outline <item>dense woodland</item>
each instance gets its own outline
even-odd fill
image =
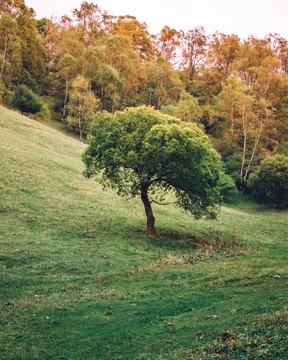
[[[98,111],[112,112],[141,105],[153,106],[162,112],[178,117],[187,122],[197,122],[210,138],[222,157],[225,172],[233,177],[239,189],[243,192],[249,176],[263,159],[275,154],[288,156],[288,41],[277,34],[269,34],[264,40],[251,36],[247,39],[241,39],[236,35],[218,33],[207,35],[203,27],[193,28],[187,32],[177,31],[166,26],[156,35],[150,34],[145,23],[141,23],[133,16],[111,16],[93,3],[83,2],[79,9],[74,9],[71,16],[64,16],[60,19],[46,19],[36,20],[34,10],[26,6],[24,0],[0,0],[0,101],[5,106],[17,108],[34,119],[53,120],[65,123],[68,129],[79,134],[81,140],[89,131],[94,114]]]

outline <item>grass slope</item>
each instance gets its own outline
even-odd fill
[[[0,107],[1,153],[0,187],[1,191],[0,214],[1,218],[0,245],[0,359],[206,359],[210,358],[237,359],[285,359],[287,348],[287,212],[275,212],[245,201],[230,207],[224,207],[217,221],[194,221],[189,215],[171,206],[163,207],[155,206],[156,225],[163,238],[157,239],[147,238],[141,234],[145,226],[144,210],[139,200],[126,201],[116,196],[112,191],[104,192],[98,184],[82,177],[83,165],[80,158],[85,145],[50,128]]]

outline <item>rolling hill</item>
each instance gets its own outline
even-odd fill
[[[207,359],[211,358],[236,359],[284,359],[287,348],[287,256],[288,240],[287,211],[279,212],[256,205],[244,196],[238,203],[223,207],[218,219],[214,221],[197,220],[171,205],[155,207],[156,227],[162,238],[148,238],[143,235],[145,220],[143,205],[138,199],[124,200],[111,191],[104,191],[95,181],[84,178],[81,155],[86,145],[56,130],[0,106],[1,158],[0,187],[1,191],[0,212],[1,220],[0,227],[0,359]]]

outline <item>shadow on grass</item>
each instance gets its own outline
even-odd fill
[[[160,234],[159,233],[159,237],[147,237],[144,233],[139,231],[134,233],[136,237],[141,237],[141,241],[145,241],[146,244],[152,245],[156,248],[170,250],[181,249],[183,250],[196,249],[200,247],[209,245],[218,248],[221,244],[225,244],[230,246],[242,244],[246,244],[246,242],[242,239],[240,235],[235,232],[223,231],[218,230],[200,231],[195,231],[195,233],[187,233],[179,232],[172,230],[168,229]]]

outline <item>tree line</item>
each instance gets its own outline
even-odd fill
[[[93,116],[97,112],[106,111],[110,113],[130,107],[146,105],[178,118],[185,122],[194,122],[210,136],[215,147],[221,155],[225,172],[232,176],[241,192],[245,190],[249,175],[262,160],[271,154],[288,155],[288,80],[288,41],[278,34],[269,34],[263,40],[252,36],[242,40],[235,34],[229,35],[218,32],[208,36],[202,26],[183,32],[166,26],[156,35],[150,34],[145,23],[141,23],[133,16],[113,16],[100,9],[98,5],[84,1],[79,8],[72,11],[71,16],[65,15],[59,20],[55,18],[36,20],[34,10],[26,6],[24,0],[6,0],[0,2],[0,100],[4,105],[16,107],[31,117],[47,119],[52,118],[65,123],[68,128],[78,133],[81,140],[89,131]]]

